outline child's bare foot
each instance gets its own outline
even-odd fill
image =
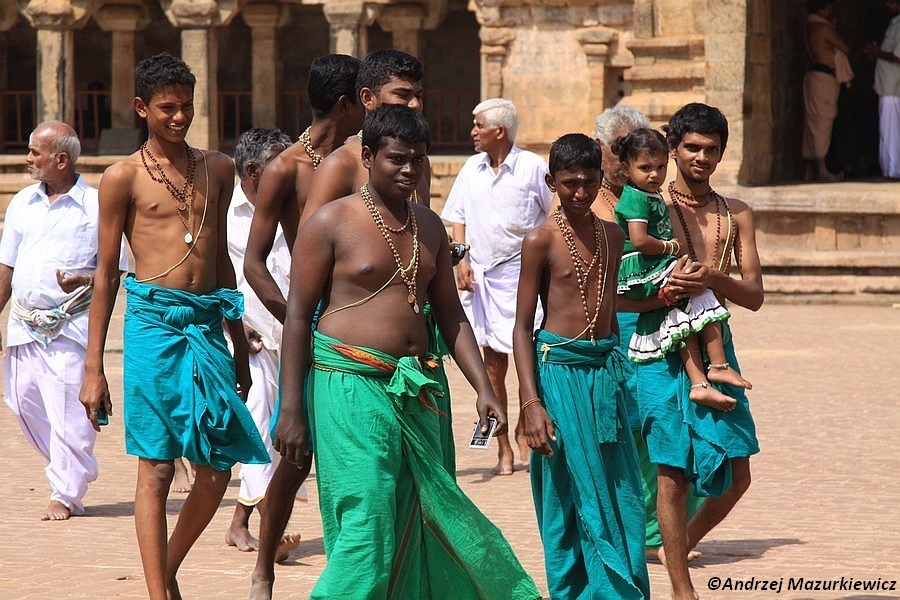
[[[645,552],[647,561],[658,562],[666,567],[664,551],[663,548],[652,548],[648,547]],[[689,563],[699,558],[703,554],[699,551],[695,550],[690,550],[687,554],[687,560]]]
[[[250,552],[258,550],[258,540],[252,536],[252,535],[247,527],[232,525],[226,533],[225,540],[227,545],[236,547],[239,551],[246,552]]]
[[[275,554],[275,562],[280,563],[288,560],[291,552],[298,547],[301,539],[301,533],[297,533],[295,534],[285,534],[280,542]]]
[[[189,493],[192,488],[191,480],[182,458],[175,458],[174,463],[175,471],[172,483],[170,488],[172,492],[181,493]]]
[[[41,516],[41,521],[68,520],[71,516],[71,510],[59,501],[54,500],[49,503],[47,508]]]
[[[501,444],[498,453],[498,464],[490,471],[494,475],[498,475],[503,476],[512,475],[514,470],[514,458],[512,449],[508,442],[505,445]]]
[[[726,412],[733,410],[737,404],[736,400],[718,391],[707,383],[691,384],[689,395],[690,400],[696,403],[704,405],[714,409]]]
[[[727,362],[720,364],[710,364],[707,377],[711,381],[717,383],[722,383],[747,389],[752,389],[752,384],[744,378],[736,371],[730,368]]]

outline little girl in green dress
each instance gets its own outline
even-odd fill
[[[723,411],[733,410],[737,401],[711,386],[709,382],[724,383],[750,389],[751,384],[730,367],[725,357],[720,323],[731,315],[710,290],[678,303],[672,303],[662,290],[681,253],[681,244],[674,236],[667,206],[658,191],[665,181],[668,161],[668,145],[662,134],[654,130],[640,128],[615,140],[610,148],[626,169],[629,179],[615,208],[616,221],[627,234],[618,279],[618,292],[631,299],[640,300],[658,296],[666,303],[667,308],[641,313],[638,319],[636,330],[629,344],[629,357],[636,362],[647,362],[660,359],[672,351],[678,351],[691,382],[690,400]],[[709,363],[705,369],[701,340]]]

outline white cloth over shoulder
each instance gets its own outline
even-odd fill
[[[0,263],[13,268],[12,294],[18,304],[25,309],[51,310],[58,308],[72,297],[61,289],[57,280],[57,270],[72,274],[91,273],[97,266],[99,204],[97,189],[87,185],[80,174],[72,188],[52,202],[48,198],[44,183],[37,183],[23,189],[14,196],[7,209],[0,246]],[[87,342],[87,313],[83,312],[64,321],[54,335],[62,335],[85,347]],[[27,344],[35,341],[24,323],[12,317],[8,321],[7,346]],[[124,240],[120,249],[119,270],[128,271],[128,256]]]
[[[879,59],[876,62],[874,86],[874,91],[880,96],[887,96],[900,97],[900,63]],[[896,15],[891,21],[884,35],[880,48],[884,52],[900,57],[900,15]]]

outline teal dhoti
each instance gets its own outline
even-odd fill
[[[436,364],[432,356],[423,361],[411,356],[398,359],[377,350],[346,345],[315,330],[307,403],[310,416],[327,564],[310,598],[345,599],[522,599],[533,600],[541,596],[533,581],[524,571],[501,533],[469,500],[442,465],[439,420],[444,417],[433,397],[441,388],[431,375]]]
[[[689,400],[690,383],[678,354],[670,354],[657,362],[636,364],[638,392],[644,434],[651,460],[655,463],[681,469],[692,484],[696,495],[718,497],[731,487],[732,479],[731,459],[751,456],[759,451],[753,419],[749,409],[749,402],[743,388],[722,384],[713,384],[716,388],[737,401],[736,409],[726,412],[713,409]],[[723,338],[726,360],[733,369],[740,372],[727,322],[723,322]]]
[[[542,329],[536,332],[536,379],[538,392],[554,426],[557,441],[549,441],[554,454],[548,457],[532,452],[531,478],[539,528],[544,546],[545,564],[551,598],[579,600],[636,599],[649,597],[649,579],[646,566],[644,508],[639,469],[627,416],[623,388],[631,369],[625,354],[617,346],[617,336],[595,341],[570,341]]]
[[[124,330],[123,372],[125,439],[127,453],[151,460],[171,460],[182,456],[194,463],[209,466],[219,471],[229,470],[235,463],[260,464],[269,462],[268,454],[249,412],[236,392],[234,362],[225,342],[221,319],[239,319],[243,311],[243,297],[236,290],[220,289],[205,295],[136,282],[131,274],[124,281],[127,297]]]

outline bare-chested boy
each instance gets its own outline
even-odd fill
[[[543,225],[524,236],[513,340],[525,438],[532,449],[530,473],[551,598],[598,598],[641,599],[650,596],[644,551],[644,507],[636,452],[629,430],[624,386],[632,368],[618,343],[615,313],[616,281],[625,235],[614,223],[601,221],[591,210],[602,182],[601,150],[592,139],[582,134],[567,134],[555,141],[550,150],[548,187],[558,195],[560,203]],[[540,329],[533,331],[537,302],[542,303],[544,319]]]
[[[442,465],[439,447],[440,409],[435,397],[442,389],[434,377],[436,358],[429,350],[430,336],[422,306],[426,295],[431,298],[435,318],[463,374],[477,391],[476,409],[485,432],[489,414],[499,419],[498,432],[506,430],[507,416],[493,393],[472,332],[456,296],[447,235],[441,220],[434,212],[409,200],[424,173],[429,136],[427,123],[420,113],[405,106],[383,105],[367,116],[363,126],[362,161],[370,175],[358,193],[334,201],[314,213],[300,229],[293,254],[289,299],[283,339],[282,380],[283,403],[275,444],[283,457],[298,464],[310,461],[310,438],[314,449],[327,564],[310,598],[371,598],[427,596],[437,598],[538,598],[538,591],[497,529],[472,504]],[[314,331],[312,327],[318,305],[322,312]]]
[[[135,272],[126,278],[127,303],[124,331],[124,412],[126,452],[139,458],[135,502],[135,526],[150,599],[180,599],[176,574],[187,553],[215,513],[230,479],[232,464],[268,462],[267,453],[244,402],[250,383],[247,345],[240,320],[243,304],[227,249],[225,222],[234,180],[234,163],[222,153],[191,148],[184,140],[194,115],[193,100],[194,77],[185,63],[164,52],[137,64],[135,110],[148,126],[149,138],[139,151],[106,169],[99,192],[100,218],[98,260],[90,317],[85,372],[80,398],[89,412],[109,403],[109,390],[103,367],[103,353],[115,296],[120,237],[124,231],[135,258]],[[166,499],[174,471],[173,459],[183,456],[198,466],[193,488],[184,503],[172,535],[166,543]],[[234,344],[235,359],[230,355],[221,329],[224,317]]]
[[[268,164],[260,181],[244,261],[244,276],[263,305],[280,323],[284,321],[286,297],[267,266],[280,226],[288,251],[293,247],[300,215],[304,208],[314,173],[321,161],[345,140],[359,130],[365,112],[354,90],[360,63],[358,59],[346,55],[332,54],[316,58],[310,66],[307,91],[313,114],[312,124],[300,135],[300,139]],[[276,467],[260,506],[260,536],[258,544],[253,544],[259,551],[252,577],[251,598],[270,598],[274,577],[274,562],[288,558],[290,551],[299,545],[300,533],[285,534],[298,491],[308,473],[285,461],[280,461]],[[273,421],[277,419],[278,407],[276,403]]]

